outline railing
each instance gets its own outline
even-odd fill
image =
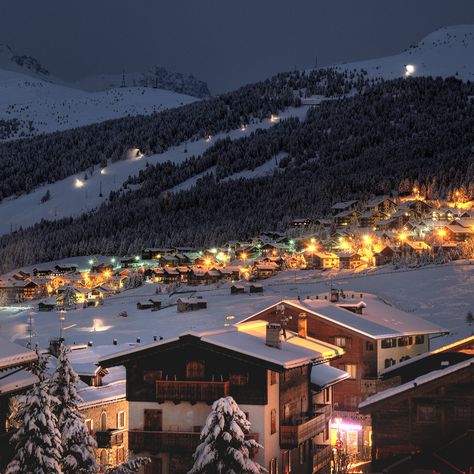
[[[327,418],[324,414],[319,414],[313,418],[303,417],[291,424],[280,424],[280,443],[283,448],[289,448],[296,447],[307,440],[317,435],[325,429]]]
[[[183,432],[159,431],[148,431],[130,430],[128,436],[130,450],[136,453],[147,451],[153,454],[161,452],[191,453],[194,452],[200,441],[200,432],[185,431]],[[245,439],[255,439],[258,443],[258,433],[251,433],[245,436]]]
[[[315,415],[319,414],[323,414],[328,418],[331,416],[332,412],[332,408],[331,404],[313,404],[313,412]]]
[[[96,439],[98,448],[110,448],[113,446],[117,446],[123,444],[123,431],[115,430],[108,430],[106,431],[99,431],[95,432]]]
[[[211,403],[218,399],[229,395],[229,382],[188,381],[156,381],[156,400],[161,401],[169,400],[177,402],[185,401],[194,402],[199,402],[201,401]]]
[[[325,445],[315,445],[316,451],[313,455],[312,474],[316,474],[320,471],[327,468],[330,463],[332,455],[332,451],[331,446]]]

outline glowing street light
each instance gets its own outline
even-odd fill
[[[80,180],[82,179],[76,178],[74,184],[75,188],[77,188],[79,189],[85,186],[85,185],[84,181]]]
[[[242,252],[241,255],[241,259],[243,260],[247,260],[248,256],[246,252]]]
[[[311,244],[308,245],[306,249],[308,252],[312,254],[313,253],[316,251],[316,245],[311,243]]]
[[[414,74],[415,70],[415,66],[411,64],[407,64],[405,67],[405,75],[408,76],[412,76]]]

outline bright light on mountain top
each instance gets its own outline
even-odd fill
[[[410,76],[414,74],[415,70],[415,66],[411,64],[407,64],[405,67],[405,75]]]
[[[74,184],[75,188],[80,188],[84,187],[85,184],[84,181],[83,181],[78,178],[77,177]]]

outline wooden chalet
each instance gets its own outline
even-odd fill
[[[467,473],[472,472],[474,461],[472,449],[474,445],[473,427],[474,423],[474,359],[472,355],[464,361],[450,364],[446,353],[443,358],[439,359],[436,368],[400,385],[370,397],[359,405],[360,412],[371,415],[373,426],[373,436],[372,455],[374,467],[378,472],[401,472],[409,474],[417,472]]]
[[[401,255],[400,249],[390,246],[385,246],[381,251],[374,254],[376,266],[386,265],[392,262],[395,257]]]
[[[368,210],[358,216],[358,223],[359,227],[369,228],[373,228],[377,226],[377,224],[381,221],[387,220],[389,216],[381,211]]]
[[[339,258],[339,268],[344,269],[354,269],[360,266],[361,264],[361,257],[358,253],[352,252],[344,252],[338,254]]]
[[[308,228],[311,224],[312,223],[311,219],[307,218],[302,218],[300,219],[295,219],[292,221],[291,222],[291,227],[296,228]]]
[[[357,225],[358,219],[361,214],[359,211],[353,210],[347,210],[339,213],[334,216],[334,222],[337,227],[348,227],[353,225]]]
[[[135,454],[151,456],[150,472],[185,474],[192,465],[192,455],[200,441],[199,436],[213,401],[224,396],[232,396],[246,414],[253,428],[245,435],[262,443],[266,449],[253,452],[252,456],[271,473],[320,474],[328,472],[331,456],[329,437],[333,386],[346,377],[347,373],[324,364],[343,353],[341,348],[307,337],[304,324],[301,320],[299,333],[283,332],[281,326],[260,321],[236,325],[222,330],[187,334],[144,347],[139,347],[106,357],[98,362],[103,367],[125,366],[127,377],[127,400],[129,404],[129,450]]]
[[[197,297],[185,297],[177,299],[177,311],[180,312],[196,311],[202,309],[207,309],[207,301],[199,296]]]
[[[372,211],[377,213],[381,213],[387,215],[389,215],[396,211],[397,207],[396,203],[391,199],[387,197],[377,197],[369,201],[365,206],[365,211]]]
[[[331,207],[331,211],[334,216],[342,212],[348,211],[355,210],[358,204],[358,200],[352,200],[350,201],[340,202],[336,203]]]
[[[414,199],[412,200],[408,200],[401,203],[398,207],[398,209],[404,211],[409,209],[414,212],[421,217],[425,217],[432,216],[433,211],[433,207],[425,201],[418,199]]]

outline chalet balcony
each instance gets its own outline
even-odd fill
[[[280,424],[280,444],[284,449],[296,447],[307,440],[312,438],[323,431],[329,418],[324,413],[320,413],[312,417],[298,417],[297,419],[293,420],[291,424]]]
[[[319,414],[324,414],[327,418],[328,421],[332,414],[332,408],[331,404],[313,404],[313,412],[315,416]]]
[[[317,474],[320,472],[327,472],[328,467],[330,463],[332,456],[332,451],[331,446],[327,445],[315,445],[316,451],[313,455],[312,470],[312,474]]]
[[[123,430],[116,430],[110,429],[106,431],[96,431],[95,434],[96,439],[98,448],[109,448],[123,444],[124,434]]]
[[[189,381],[162,381],[156,381],[156,399],[158,402],[163,401],[184,402],[202,402],[211,403],[218,399],[229,395],[229,382]]]
[[[167,431],[148,431],[130,430],[128,435],[129,445],[129,449],[135,453],[139,453],[145,451],[155,454],[160,452],[183,453],[193,453],[200,442],[200,432],[186,431],[177,432]],[[249,439],[255,439],[258,443],[258,433],[250,433],[244,438]]]

